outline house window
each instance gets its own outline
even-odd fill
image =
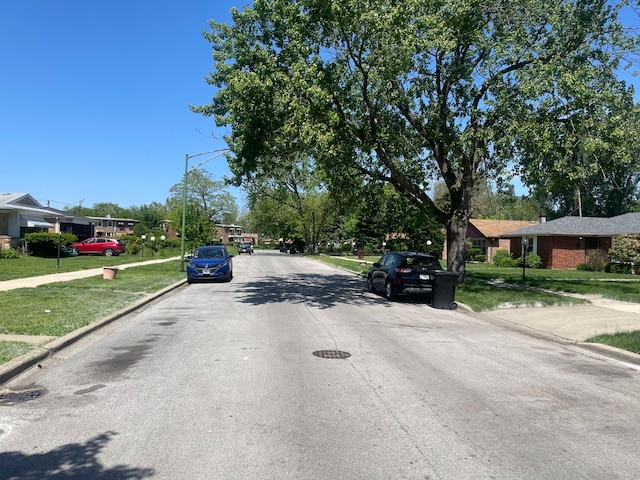
[[[472,239],[471,242],[471,247],[475,249],[480,249],[482,253],[486,255],[486,239]]]
[[[588,250],[595,250],[599,248],[599,239],[596,237],[586,237],[585,240],[585,249]]]

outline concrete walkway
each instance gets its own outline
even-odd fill
[[[34,288],[41,285],[51,283],[68,281],[102,275],[104,267],[90,269],[31,277],[28,277],[0,282],[0,291],[4,291],[21,288]],[[111,266],[108,268],[116,268],[123,271],[127,268],[152,264],[161,263],[173,260],[179,260],[180,257],[174,257],[170,258],[158,259]]]

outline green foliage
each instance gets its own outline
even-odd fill
[[[212,104],[192,108],[194,112],[213,117],[219,126],[229,126],[230,167],[237,182],[265,172],[297,155],[313,157],[331,189],[345,196],[354,194],[363,183],[391,183],[421,211],[421,219],[434,218],[449,230],[448,268],[464,272],[464,237],[473,206],[473,194],[480,177],[499,178],[514,170],[532,185],[538,186],[537,161],[555,169],[557,179],[569,171],[571,181],[610,171],[621,151],[619,141],[634,123],[607,117],[607,112],[623,113],[630,97],[623,84],[614,81],[621,57],[634,50],[633,37],[620,27],[616,16],[621,5],[595,0],[577,2],[544,0],[528,3],[487,1],[482,4],[449,0],[435,4],[423,1],[301,0],[295,2],[259,1],[241,11],[234,11],[233,24],[211,22],[211,31],[205,34],[213,47],[214,69],[207,80],[216,89]],[[443,182],[447,191],[447,208],[430,197],[435,182]],[[605,137],[606,154],[598,164],[598,137]]]
[[[10,249],[6,249],[0,250],[0,259],[17,259],[21,257],[20,253],[16,250],[12,248],[8,248]]]
[[[56,233],[38,232],[36,233],[30,233],[25,235],[25,242],[26,240],[28,250],[32,255],[40,257],[57,257],[58,243],[62,246],[68,245],[76,241],[77,237],[72,234],[64,233],[60,235]]]
[[[541,267],[542,263],[541,258],[537,254],[533,252],[529,252],[526,256],[526,268],[532,269],[536,269]],[[523,257],[519,257],[519,258],[515,260],[515,266],[522,267],[523,265]]]
[[[513,267],[517,265],[516,261],[512,258],[512,254],[507,250],[503,249],[498,249],[495,253],[493,257],[493,264],[497,267]]]
[[[616,237],[612,248],[610,249],[609,254],[621,262],[631,264],[631,273],[635,273],[635,265],[640,264],[640,235],[623,234]]]
[[[482,255],[482,249],[478,248],[470,248],[468,249],[467,250],[467,261],[472,261],[477,260],[478,255]]]
[[[605,266],[609,261],[609,257],[606,252],[596,249],[586,251],[586,262],[583,264],[581,264],[583,269],[587,271],[596,271],[601,272],[605,270]]]
[[[613,262],[609,262],[604,266],[604,271],[608,273],[619,274],[631,274],[631,264],[625,264]]]

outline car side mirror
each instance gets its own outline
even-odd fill
[[[373,265],[373,266],[377,268],[381,266],[382,265],[378,262],[374,262]]]

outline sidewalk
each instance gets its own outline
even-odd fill
[[[0,291],[4,291],[21,288],[33,288],[43,284],[68,281],[102,275],[103,271],[103,267],[98,268],[53,274],[40,276],[23,278],[5,281],[0,281]],[[165,258],[111,266],[110,268],[116,268],[120,270],[135,266],[141,266],[150,264],[161,263],[173,260],[179,260],[180,257],[173,257],[171,258]]]

